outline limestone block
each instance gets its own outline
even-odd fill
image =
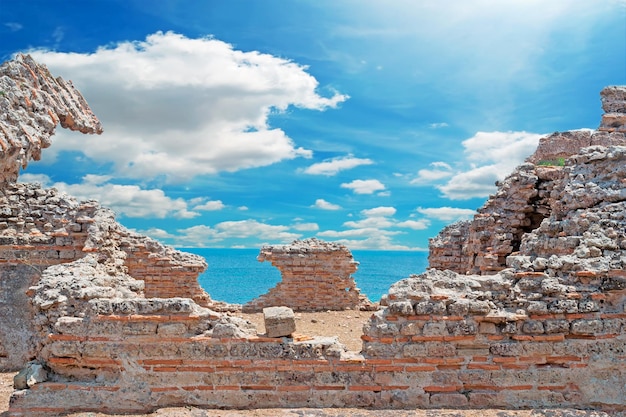
[[[30,388],[36,384],[47,380],[47,372],[40,363],[34,361],[28,363],[25,368],[20,371],[14,378],[14,388],[17,390],[27,389]]]
[[[268,307],[263,309],[265,327],[267,337],[278,337],[289,336],[296,330],[295,317],[293,310],[287,307]]]

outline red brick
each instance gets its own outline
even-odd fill
[[[518,358],[514,357],[493,357],[492,361],[495,363],[507,363],[516,362]]]
[[[151,390],[153,392],[166,392],[177,391],[180,389],[177,387],[152,387]]]
[[[427,392],[452,392],[459,391],[464,388],[463,387],[462,385],[456,385],[442,386],[435,385],[431,386],[427,386],[423,387],[424,391]]]
[[[382,390],[384,391],[401,390],[406,390],[410,388],[410,386],[403,386],[405,385],[400,386],[390,385],[385,385],[387,386],[382,386]]]
[[[558,391],[567,389],[565,385],[560,385],[562,386],[538,386],[537,389],[540,390],[558,390]]]
[[[371,391],[378,392],[382,391],[382,387],[380,386],[365,386],[353,385],[348,387],[349,392],[350,391]]]
[[[241,386],[241,389],[244,390],[256,390],[267,391],[271,391],[275,390],[275,387],[271,386],[261,385],[247,385],[245,386]]]
[[[530,390],[534,387],[531,385],[519,385],[517,386],[510,386],[502,387],[502,390],[512,390],[517,391]]]
[[[328,386],[312,386],[313,390],[325,390],[334,391],[345,390],[345,386],[341,386],[332,385]]]
[[[308,391],[312,388],[311,387],[302,385],[304,386],[279,386],[277,387],[277,391],[282,392],[303,391]]]

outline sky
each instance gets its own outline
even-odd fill
[[[18,53],[29,53],[55,75],[74,82],[102,123],[104,134],[88,136],[58,128],[51,147],[21,173],[20,181],[41,183],[85,200],[94,198],[115,211],[117,220],[126,227],[178,247],[254,248],[312,237],[345,244],[350,249],[427,250],[429,239],[450,222],[470,218],[496,189],[494,185],[532,153],[541,137],[556,131],[597,128],[602,113],[599,92],[605,85],[626,85],[626,0],[512,0],[496,2],[489,0],[214,0],[210,1],[154,0],[0,0],[0,58],[3,63]]]

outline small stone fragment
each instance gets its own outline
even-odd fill
[[[295,317],[293,310],[287,307],[268,307],[263,309],[265,327],[267,337],[285,337],[291,335],[296,330]]]

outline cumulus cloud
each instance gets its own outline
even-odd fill
[[[299,231],[315,231],[319,230],[319,225],[316,223],[297,223],[293,225],[292,226],[293,229]]]
[[[356,158],[351,155],[347,156],[330,159],[319,163],[316,163],[310,166],[302,172],[313,175],[324,175],[331,176],[335,175],[340,171],[354,168],[361,165],[368,165],[373,164],[372,159]]]
[[[375,237],[379,235],[389,237],[404,232],[388,230],[391,228],[406,228],[414,230],[425,230],[431,223],[427,220],[414,220],[398,221],[392,217],[398,212],[395,207],[381,206],[376,208],[362,210],[360,213],[363,218],[359,220],[343,222],[343,226],[349,228],[349,230],[341,231],[327,231],[319,233],[320,236],[335,237],[353,237],[362,236]]]
[[[386,230],[382,231],[377,228],[360,228],[358,229],[353,229],[340,231],[330,230],[325,231],[318,233],[318,236],[336,238],[340,238],[353,237],[351,238],[363,237],[367,238],[378,235],[392,236],[402,233],[398,231],[392,231]]]
[[[302,237],[302,234],[290,232],[288,226],[266,224],[253,219],[237,221],[226,221],[218,223],[213,226],[205,225],[198,225],[182,229],[178,229],[176,235],[168,234],[167,239],[173,241],[173,245],[180,246],[200,247],[215,246],[219,246],[229,240],[235,239],[248,239],[253,238],[260,242],[270,242],[287,243]],[[151,236],[156,237],[156,235],[152,234],[151,229],[143,232]]]
[[[425,250],[424,248],[414,247],[398,244],[393,242],[393,237],[401,232],[394,231],[373,229],[355,229],[357,230],[337,231],[326,231],[317,235],[330,238],[335,242],[345,245],[353,250],[364,249],[393,250]]]
[[[385,185],[377,180],[355,180],[349,183],[342,183],[340,188],[345,188],[353,190],[354,193],[359,194],[372,194],[377,191],[385,190]]]
[[[200,214],[189,210],[187,202],[181,198],[173,199],[169,197],[160,189],[143,189],[135,185],[123,185],[109,183],[111,176],[89,174],[84,177],[82,183],[74,184],[69,184],[62,182],[52,182],[48,176],[41,174],[22,174],[19,182],[37,182],[46,187],[53,187],[74,197],[79,200],[96,200],[104,206],[112,209],[119,215],[127,217],[142,218],[146,217],[161,218],[171,217],[180,218],[194,218]]]
[[[426,208],[418,207],[417,210],[420,213],[428,217],[443,221],[451,221],[464,220],[472,218],[475,213],[476,215],[476,210],[449,207],[445,207],[431,208]]]
[[[367,217],[363,219],[356,221],[352,221],[344,222],[342,226],[355,229],[366,229],[370,228],[375,229],[382,229],[391,227],[395,224],[393,220],[383,216],[376,216],[374,217]]]
[[[433,185],[433,183],[443,179],[451,177],[454,173],[451,166],[444,162],[434,162],[430,164],[431,169],[422,169],[418,171],[417,177],[410,181],[411,184],[418,185]]]
[[[364,216],[369,217],[376,217],[393,216],[396,212],[397,210],[393,207],[380,206],[375,208],[362,210],[361,212]]]
[[[102,47],[93,53],[66,53],[43,50],[29,51],[35,59],[46,64],[52,72],[72,81],[88,100],[105,127],[103,137],[81,137],[60,131],[49,156],[61,151],[80,151],[98,163],[112,163],[117,175],[146,179],[162,177],[172,181],[181,181],[197,175],[264,166],[286,159],[312,156],[312,151],[297,147],[283,130],[269,127],[268,119],[272,112],[282,112],[291,107],[321,110],[335,107],[349,97],[338,93],[326,98],[317,93],[318,81],[306,72],[307,68],[285,59],[254,51],[246,52],[234,49],[231,45],[213,38],[191,39],[178,34],[158,32],[147,37],[145,41],[123,42],[111,47]]]
[[[197,205],[193,207],[193,210],[206,211],[216,211],[221,210],[226,207],[225,206],[221,200],[210,200],[212,201],[207,201],[202,204]]]
[[[317,199],[312,207],[317,208],[324,210],[337,210],[341,209],[341,206],[331,203],[323,199]]]
[[[425,219],[421,219],[423,220],[409,220],[397,223],[396,226],[405,228],[409,228],[415,230],[423,230],[427,229],[430,225],[429,221]]]
[[[466,199],[478,197],[486,197],[496,190],[495,182],[504,179],[509,173],[535,150],[541,137],[546,135],[525,132],[479,132],[462,143],[467,160],[472,165],[469,170],[458,172],[453,175],[447,183],[437,187],[445,197],[454,200]]]

